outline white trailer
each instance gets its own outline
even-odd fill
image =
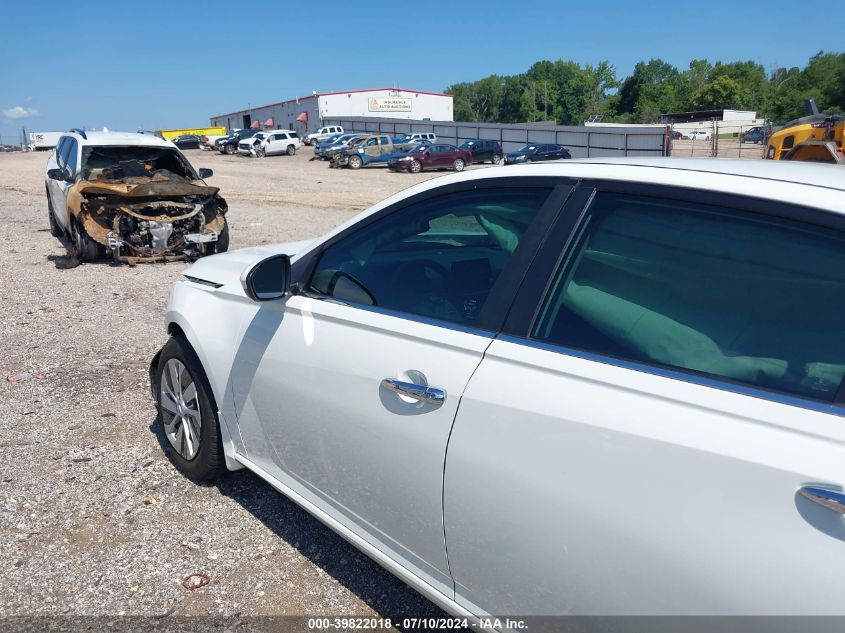
[[[63,132],[31,132],[29,135],[29,144],[30,150],[35,151],[54,150]]]

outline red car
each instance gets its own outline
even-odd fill
[[[422,144],[404,153],[395,155],[388,163],[389,170],[406,171],[413,173],[417,173],[425,169],[452,169],[456,171],[462,171],[466,165],[472,163],[472,152],[445,144]]]

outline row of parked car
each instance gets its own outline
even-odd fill
[[[314,158],[330,161],[332,167],[348,167],[354,169],[377,163],[385,164],[392,170],[416,173],[428,169],[451,169],[461,172],[467,165],[475,163],[510,164],[571,158],[568,148],[553,144],[529,144],[513,152],[505,153],[498,141],[487,139],[467,140],[459,146],[437,142],[435,133],[417,133],[394,137],[386,134],[342,132],[329,136],[320,142],[315,142]]]
[[[277,154],[294,155],[303,144],[314,146],[314,159],[327,160],[332,167],[347,167],[354,169],[373,164],[382,164],[393,170],[416,173],[429,169],[450,169],[461,172],[467,165],[476,163],[511,164],[572,158],[569,149],[557,144],[528,144],[516,151],[505,153],[498,141],[487,139],[474,139],[465,141],[459,146],[438,142],[434,132],[418,132],[395,136],[383,133],[362,132],[347,132],[340,126],[325,126],[301,139],[296,131],[287,129],[269,130],[239,129],[226,136],[216,137],[179,137],[173,141],[181,149],[198,147],[215,150],[221,153],[260,157]]]

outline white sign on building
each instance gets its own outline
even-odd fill
[[[395,97],[385,98],[371,97],[368,101],[368,110],[371,112],[410,112],[412,109],[412,99],[408,98],[401,98]]]

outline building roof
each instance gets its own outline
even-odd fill
[[[256,110],[285,105],[294,102],[298,102],[320,96],[328,96],[355,93],[383,91],[390,91],[394,90],[400,92],[448,97],[452,97],[451,93],[442,93],[391,87],[385,87],[381,88],[375,88],[322,92],[301,97],[297,97],[283,101],[241,110],[224,114],[214,115],[209,118],[213,119],[250,113]]]
[[[737,110],[724,108],[724,109],[693,111],[684,112],[662,113],[660,117],[661,122],[668,123],[694,122],[714,120],[723,120],[725,112],[740,113],[746,113],[752,115],[752,118],[756,117],[756,111]]]

